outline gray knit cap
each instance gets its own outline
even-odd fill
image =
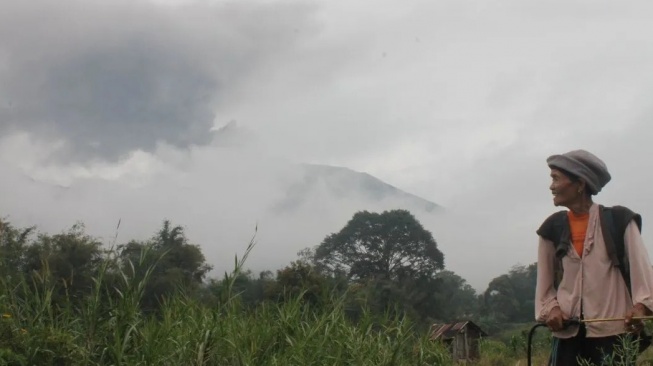
[[[563,154],[550,156],[547,160],[548,166],[552,168],[558,168],[574,174],[584,180],[593,194],[599,193],[604,186],[611,180],[611,176],[607,169],[606,164],[600,159],[591,153],[584,150],[575,150]]]

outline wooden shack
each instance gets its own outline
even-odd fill
[[[440,341],[447,345],[451,353],[454,361],[471,361],[480,358],[479,340],[488,335],[478,326],[470,321],[454,323],[446,324],[433,324],[431,328],[431,340],[436,341]]]

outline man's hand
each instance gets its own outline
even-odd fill
[[[559,331],[564,329],[564,323],[568,318],[562,311],[559,306],[555,306],[550,312],[547,318],[546,324],[550,330],[555,331]]]
[[[637,303],[625,316],[625,326],[627,331],[633,333],[639,333],[644,327],[644,322],[640,319],[631,319],[634,317],[641,317],[651,315],[653,312],[641,303]]]

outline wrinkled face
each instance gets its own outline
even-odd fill
[[[582,193],[578,193],[582,186],[582,181],[574,182],[566,175],[559,170],[552,168],[550,175],[552,179],[550,189],[553,195],[553,202],[555,206],[569,206],[569,205],[582,197]]]

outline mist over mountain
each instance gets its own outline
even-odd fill
[[[432,216],[443,209],[436,203],[406,192],[371,175],[344,167],[298,163],[274,156],[262,150],[256,136],[233,123],[217,130],[212,145],[184,152],[162,148],[154,155],[135,154],[118,166],[108,166],[92,174],[75,165],[50,168],[53,177],[68,177],[60,181],[31,176],[29,169],[21,169],[0,160],[4,174],[0,186],[3,192],[15,192],[0,198],[0,215],[17,225],[26,226],[35,225],[44,232],[59,232],[78,222],[84,223],[89,233],[102,239],[107,245],[112,244],[117,234],[117,244],[132,239],[146,239],[156,232],[164,219],[170,219],[173,224],[185,226],[190,240],[200,245],[209,262],[216,267],[212,275],[218,276],[232,268],[234,255],[241,255],[252,236],[256,235],[257,246],[246,265],[254,271],[279,269],[296,259],[298,250],[318,245],[325,236],[342,228],[355,212],[365,210],[378,212],[399,208],[408,210],[417,216]],[[129,167],[139,166],[144,161],[155,167],[140,173]],[[122,224],[116,233],[118,220]]]
[[[301,179],[288,187],[286,197],[278,204],[273,207],[281,212],[295,209],[311,198],[309,197],[322,190],[327,194],[338,200],[355,199],[369,200],[368,204],[381,204],[386,201],[389,207],[410,207],[411,209],[428,212],[433,212],[441,207],[437,204],[397,188],[369,174],[355,171],[345,167],[330,166],[314,164],[303,164],[298,167],[303,173]],[[363,209],[365,204],[361,204]]]
[[[385,210],[405,209],[411,212],[434,237],[445,258],[445,267],[459,274],[478,290],[483,290],[491,278],[506,272],[516,261],[512,256],[502,256],[489,263],[487,257],[533,232],[530,222],[520,223],[521,229],[508,224],[495,225],[489,218],[497,218],[494,207],[485,205],[442,205],[368,173],[342,166],[300,161],[301,157],[278,155],[266,136],[234,120],[214,129],[211,144],[182,149],[160,143],[154,152],[134,151],[118,162],[52,164],[48,159],[49,147],[36,144],[27,136],[17,135],[0,139],[0,168],[3,172],[0,189],[11,194],[0,195],[0,215],[19,226],[37,225],[38,229],[47,232],[59,232],[78,222],[83,222],[90,234],[98,237],[107,244],[146,239],[158,230],[165,219],[184,227],[191,241],[200,245],[208,260],[216,268],[210,275],[219,276],[232,268],[234,255],[241,255],[254,235],[257,243],[245,266],[255,271],[280,269],[297,258],[297,251],[318,245],[326,236],[342,229],[357,211],[381,212]],[[532,254],[532,244],[525,243],[517,252],[526,257]],[[448,198],[448,203],[456,202],[447,196],[448,192],[435,189],[432,196]]]

